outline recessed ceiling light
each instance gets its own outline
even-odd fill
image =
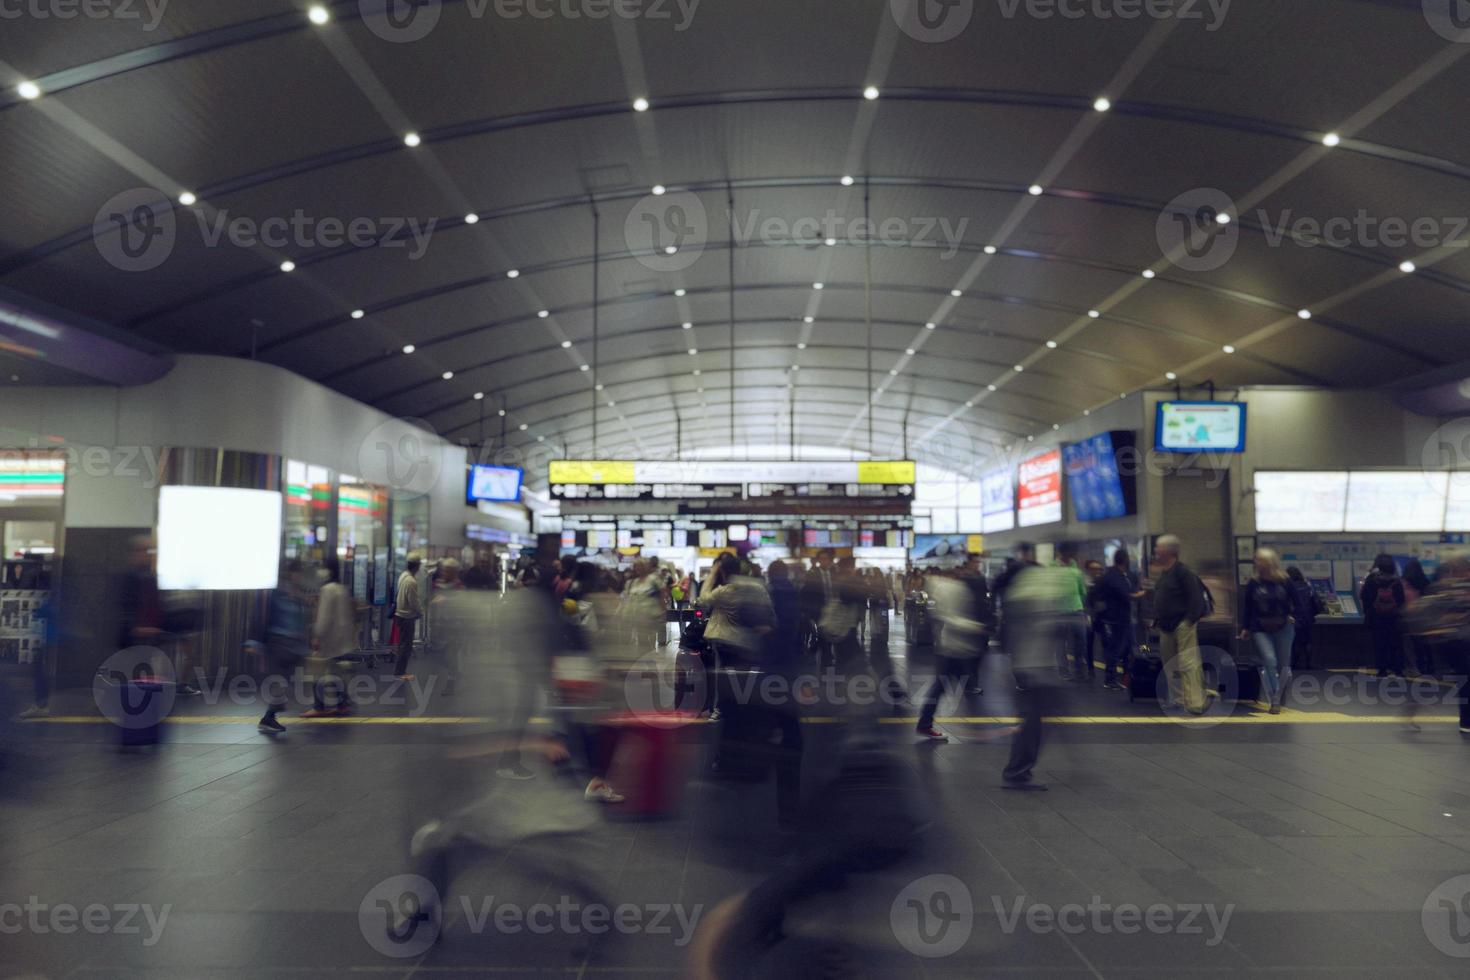
[[[1090,410],[1086,409],[1082,412],[1084,416],[1090,416]]]
[[[1236,352],[1236,348],[1232,345],[1227,345],[1222,346],[1222,351],[1227,354],[1232,354]]]
[[[789,369],[794,372],[801,370],[801,366],[798,364],[793,364]]]
[[[568,340],[563,340],[560,345],[564,349],[569,349],[572,345],[572,341]]]
[[[986,245],[983,250],[985,254],[990,255],[995,255],[998,251],[996,247],[992,245]]]
[[[1341,136],[1334,132],[1325,135],[1322,141],[1324,145],[1330,148],[1338,146],[1341,141]]]
[[[1091,318],[1095,319],[1100,318],[1101,314],[1100,311],[1093,309],[1094,310],[1089,310],[1087,315]]]
[[[665,247],[664,250],[665,254],[669,255],[673,255],[677,253],[677,246],[671,244]]]
[[[357,309],[352,311],[350,315],[353,320],[359,320],[365,317],[365,311],[361,309]]]
[[[1143,278],[1148,279],[1152,279],[1156,277],[1156,273],[1151,269],[1145,269],[1142,273]]]
[[[803,350],[807,349],[807,344],[804,342],[800,342],[796,345],[798,350]]]
[[[1056,349],[1058,346],[1057,342],[1053,340],[1048,340],[1045,345],[1050,349]]]
[[[189,191],[185,191],[180,194],[178,199],[180,204],[187,207],[192,206],[197,202],[197,198],[195,194]]]
[[[685,296],[687,291],[683,288],[679,288],[674,291],[674,295],[681,298]]]
[[[1110,100],[1105,97],[1100,97],[1093,103],[1093,108],[1098,112],[1108,112],[1112,107]]]
[[[421,143],[421,138],[416,132],[409,132],[404,137],[404,141],[405,145],[411,148],[417,148]]]
[[[897,376],[899,372],[897,369],[890,369],[889,373],[891,377],[892,376]]]
[[[280,270],[284,273],[290,273],[296,270],[296,264],[290,260],[286,260],[280,264]]]
[[[972,409],[975,405],[974,401],[967,401],[965,404],[965,408]]]
[[[632,104],[634,110],[638,112],[644,112],[648,110],[650,105],[647,99],[642,97],[639,97],[634,100]]]
[[[605,389],[605,385],[601,383],[598,383],[594,385],[596,391],[601,391]]]
[[[607,403],[607,407],[612,408],[616,407],[616,400],[609,400]]]
[[[936,322],[927,322],[924,329],[932,331],[938,328]]]
[[[863,92],[863,97],[867,100],[871,101],[879,98],[881,93],[877,87],[873,86],[867,86]]]
[[[1414,262],[1406,260],[1400,264],[1399,268],[1402,273],[1411,274],[1416,271],[1417,267]]]
[[[30,81],[23,81],[17,85],[16,90],[20,97],[28,101],[38,99],[42,93],[40,86],[34,82]]]
[[[1052,427],[1054,431],[1058,431],[1060,429],[1060,425],[1058,423],[1054,423]]]
[[[989,384],[987,387],[989,391],[994,392],[998,390],[997,385],[993,384]]]
[[[472,212],[465,215],[464,220],[465,224],[470,225],[476,224],[480,220],[477,213]]]
[[[579,371],[586,372],[590,370],[590,365],[586,364],[579,365]]]
[[[504,417],[506,414],[506,410],[502,408],[498,410],[497,415],[500,417]]]
[[[851,175],[845,175],[840,178],[840,184],[843,186],[852,186],[854,179]]]
[[[411,344],[403,345],[402,351],[405,355],[414,353],[416,349],[415,345]]]
[[[687,321],[681,324],[681,329],[685,330],[689,330],[693,328],[693,323]]]
[[[834,247],[836,244],[836,239],[830,237],[825,239],[825,245],[828,247]]]
[[[1032,196],[1040,196],[1045,190],[1039,185],[1033,184],[1028,189],[1028,193]]]
[[[1023,365],[1018,364],[1014,366],[1014,372],[1020,373],[1024,371],[1025,369]]]
[[[520,277],[520,271],[517,269],[511,269],[506,272],[507,279],[514,279]]]
[[[813,289],[818,290],[824,289],[824,283],[820,282],[813,282]]]
[[[1120,393],[1120,400],[1124,400],[1128,397],[1127,393]]]
[[[528,424],[523,423],[518,426],[520,431],[526,431],[528,428]]]
[[[447,370],[440,376],[445,380],[451,380],[454,376],[454,372]]]
[[[540,442],[544,442],[545,440],[545,436],[543,435],[538,435],[537,437],[537,441]]]
[[[550,314],[548,310],[543,309],[537,312],[538,318],[548,318]]]
[[[1231,224],[1232,216],[1227,212],[1217,212],[1215,219],[1216,223],[1223,226]]]
[[[704,393],[705,389],[702,387],[698,387],[696,390],[697,393],[702,394]]]
[[[1034,435],[1028,435],[1027,437],[1027,441],[1029,442],[1033,442],[1034,440]]]
[[[963,295],[960,289],[957,288],[950,291],[950,295],[954,298],[959,298]]]
[[[330,13],[326,8],[320,5],[313,5],[308,11],[308,16],[311,22],[316,25],[323,25],[329,22],[330,18]]]
[[[691,357],[698,354],[698,348],[689,348],[687,352]]]
[[[653,195],[658,196],[665,194],[666,188],[661,184],[656,184],[651,189]]]
[[[913,356],[916,354],[916,350],[913,348],[907,348],[904,353],[908,356]]]
[[[1177,374],[1172,371],[1168,371],[1165,376],[1169,380],[1177,380]]]
[[[485,396],[483,392],[477,392],[473,394],[473,399],[477,401],[483,400]]]
[[[700,369],[696,369],[691,373],[695,376],[700,376],[702,373]]]
[[[1312,318],[1312,314],[1310,310],[1303,308],[1296,313],[1298,317],[1303,320],[1309,320]]]

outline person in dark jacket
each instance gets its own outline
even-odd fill
[[[1203,714],[1207,708],[1197,628],[1207,609],[1203,584],[1197,575],[1180,561],[1181,543],[1177,536],[1165,534],[1156,540],[1153,560],[1160,571],[1155,579],[1153,601],[1155,623],[1160,633],[1161,653],[1171,701],[1194,715]]]
[[[1261,660],[1270,714],[1279,714],[1295,636],[1295,613],[1299,604],[1287,574],[1282,569],[1276,551],[1262,547],[1255,554],[1255,575],[1245,586],[1241,604],[1241,639],[1252,641]]]
[[[1313,629],[1320,601],[1315,591],[1298,566],[1287,567],[1287,573],[1296,602],[1296,627],[1292,658],[1292,670],[1312,670],[1311,660]]]
[[[1418,601],[1430,591],[1431,584],[1418,559],[1413,559],[1405,566],[1403,578],[1405,593],[1405,615],[1411,614]],[[1432,675],[1434,671],[1433,647],[1423,635],[1410,633],[1410,641],[1415,657],[1415,665],[1420,675]]]
[[[1406,601],[1403,580],[1399,577],[1395,561],[1391,555],[1385,553],[1377,556],[1372,572],[1365,578],[1360,594],[1367,625],[1371,634],[1375,653],[1376,677],[1383,678],[1391,673],[1403,676],[1404,664],[1400,620]]]
[[[815,557],[813,566],[805,575],[799,589],[799,608],[802,619],[801,633],[808,649],[816,655],[819,665],[825,658],[827,644],[822,639],[818,628],[826,603],[832,596],[832,574],[833,552],[824,550]]]
[[[767,572],[768,590],[775,615],[775,627],[765,638],[765,654],[763,666],[768,672],[784,674],[797,666],[802,648],[801,641],[802,613],[797,586],[791,580],[789,567],[782,560],[772,562]]]
[[[1103,686],[1104,690],[1120,690],[1121,686],[1117,679],[1117,672],[1123,669],[1127,652],[1133,639],[1133,603],[1146,595],[1139,587],[1137,577],[1129,568],[1129,556],[1127,550],[1120,547],[1115,551],[1112,565],[1097,582],[1096,593],[1100,607],[1097,618],[1104,640],[1105,674]]]

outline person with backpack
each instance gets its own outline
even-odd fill
[[[1171,704],[1181,706],[1194,715],[1202,715],[1207,707],[1203,681],[1203,671],[1198,641],[1198,623],[1211,611],[1205,588],[1199,577],[1180,560],[1181,543],[1177,535],[1167,534],[1157,538],[1154,549],[1154,561],[1159,571],[1154,582],[1153,600],[1154,624],[1160,632],[1161,653]]]
[[[1312,640],[1316,616],[1323,612],[1323,602],[1299,568],[1294,565],[1287,568],[1287,574],[1297,602],[1296,625],[1292,657],[1292,669],[1311,670]]]
[[[1365,579],[1360,592],[1360,597],[1375,651],[1376,676],[1383,679],[1391,673],[1403,676],[1404,660],[1400,630],[1400,617],[1406,603],[1404,584],[1398,573],[1396,563],[1391,555],[1385,553],[1377,555],[1373,569]]]
[[[1239,639],[1252,641],[1261,660],[1265,689],[1271,714],[1279,714],[1295,636],[1295,612],[1298,602],[1276,551],[1261,547],[1255,554],[1255,576],[1246,584],[1242,601],[1242,627]]]

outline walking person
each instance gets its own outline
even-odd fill
[[[1373,569],[1364,581],[1360,594],[1367,625],[1371,634],[1375,655],[1376,677],[1383,678],[1390,674],[1403,675],[1404,665],[1400,619],[1406,603],[1404,584],[1397,571],[1396,563],[1391,555],[1384,553],[1377,556]]]
[[[1048,787],[1033,777],[1042,747],[1044,716],[1055,708],[1063,689],[1052,672],[1058,647],[1073,634],[1076,616],[1073,606],[1076,582],[1066,565],[1032,566],[1022,569],[1008,586],[1006,603],[1008,621],[1006,642],[1017,684],[1017,711],[1021,722],[1013,737],[1010,756],[1003,774],[1003,788],[1015,790],[1045,791]]]
[[[1296,627],[1292,658],[1292,670],[1311,670],[1312,644],[1315,620],[1322,607],[1322,601],[1298,567],[1294,565],[1287,568],[1287,574],[1297,602]]]
[[[1155,542],[1154,559],[1159,571],[1154,584],[1153,605],[1155,624],[1160,634],[1161,652],[1171,706],[1181,706],[1191,714],[1202,715],[1206,709],[1202,665],[1198,642],[1197,625],[1206,613],[1204,588],[1199,577],[1180,560],[1181,543],[1177,535],[1165,534]]]
[[[1088,633],[1088,585],[1078,563],[1078,545],[1073,542],[1064,542],[1057,547],[1058,565],[1067,573],[1057,579],[1070,585],[1060,597],[1063,603],[1062,640],[1059,646],[1061,672],[1063,679],[1091,681],[1093,669],[1091,653],[1087,647]]]
[[[327,579],[319,591],[316,616],[312,632],[312,647],[319,669],[314,685],[314,706],[301,717],[345,716],[351,714],[354,708],[342,679],[331,672],[334,664],[357,649],[356,622],[356,608],[350,593],[340,580],[340,561],[335,557],[327,557],[322,566]],[[335,688],[335,705],[327,705],[327,691]]]
[[[397,582],[395,593],[394,624],[397,635],[397,652],[394,674],[401,681],[413,680],[407,669],[412,655],[416,628],[424,613],[422,598],[417,576],[421,566],[421,557],[416,553],[411,553]]]
[[[705,635],[710,652],[701,656],[705,671],[706,683],[705,706],[712,721],[719,719],[718,672],[721,666],[753,665],[760,660],[765,636],[776,624],[776,614],[766,590],[756,579],[739,574],[740,562],[736,556],[727,552],[717,559],[701,591],[701,603],[707,608],[709,617]]]
[[[288,695],[294,675],[305,659],[309,648],[308,614],[306,600],[301,585],[303,567],[300,561],[291,560],[272,595],[266,637],[267,675],[261,687],[267,709],[257,725],[262,734],[280,734],[287,731],[276,716],[288,705]]]
[[[1262,662],[1262,671],[1270,714],[1279,714],[1289,672],[1295,632],[1295,610],[1299,604],[1276,551],[1262,547],[1254,553],[1255,575],[1245,586],[1241,604],[1242,620],[1240,639],[1252,641]]]
[[[943,695],[950,689],[963,693],[989,640],[989,628],[985,621],[982,610],[977,609],[971,588],[954,572],[940,572],[930,576],[926,584],[934,599],[935,613],[942,625],[936,652],[936,674],[923,695],[921,711],[915,731],[922,738],[938,742],[948,742],[949,736],[935,726],[934,720]]]
[[[1405,566],[1403,578],[1405,598],[1403,613],[1406,619],[1412,615],[1416,605],[1430,590],[1431,584],[1418,559],[1413,559]],[[1435,670],[1432,645],[1422,636],[1410,633],[1408,638],[1414,654],[1414,666],[1421,676],[1432,676]]]

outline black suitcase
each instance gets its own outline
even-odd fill
[[[1128,692],[1130,703],[1140,698],[1157,700],[1160,677],[1163,667],[1162,661],[1149,650],[1145,648],[1137,652],[1131,659],[1128,672]]]

